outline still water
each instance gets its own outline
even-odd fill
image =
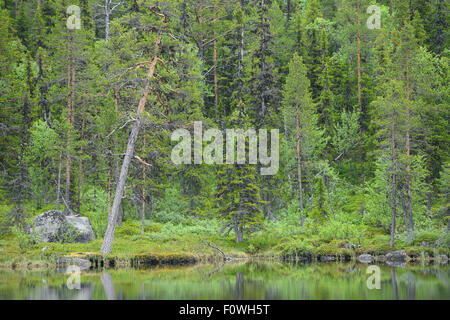
[[[367,273],[367,265],[351,263],[324,263],[302,264],[266,263],[247,262],[222,265],[201,265],[178,267],[158,267],[146,269],[109,269],[102,272],[94,271],[82,271],[79,278],[79,290],[77,286],[77,277],[61,270],[47,271],[10,271],[0,270],[0,299],[54,299],[58,300],[83,299],[217,299],[223,300],[232,299],[398,299],[450,299],[450,269],[449,265],[422,264],[394,267],[380,265],[380,289],[368,289],[367,280],[371,275]]]

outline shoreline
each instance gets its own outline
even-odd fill
[[[26,259],[18,261],[14,259],[0,262],[0,270],[28,270],[32,271],[39,270],[51,270],[60,268],[64,268],[70,265],[77,265],[81,267],[81,270],[100,270],[128,268],[149,268],[159,266],[190,266],[203,264],[207,264],[245,262],[257,262],[268,263],[272,262],[289,263],[305,263],[309,264],[322,263],[344,263],[352,262],[357,264],[370,265],[385,265],[393,267],[405,267],[411,265],[416,265],[422,263],[430,264],[431,263],[444,266],[448,265],[449,260],[447,255],[429,256],[423,254],[419,256],[405,255],[403,259],[388,261],[384,255],[371,256],[373,259],[369,261],[360,261],[357,255],[316,255],[312,254],[304,255],[275,255],[271,254],[241,255],[236,255],[226,256],[230,258],[225,260],[219,255],[215,254],[193,255],[189,254],[181,255],[142,254],[125,256],[123,255],[103,255],[99,253],[85,252],[75,252],[68,255],[62,255],[56,258],[46,259]]]

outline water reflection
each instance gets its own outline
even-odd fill
[[[103,287],[107,300],[116,300],[115,292],[114,287],[110,273],[105,272],[101,274],[101,280]]]
[[[87,284],[81,284],[79,290],[65,290],[58,286],[34,286],[28,289],[28,291],[26,299],[29,300],[91,300],[93,297],[93,285],[89,283]]]
[[[394,300],[398,300],[398,292],[397,283],[395,275],[395,269],[393,268],[389,271],[391,272],[391,276],[392,286],[393,290]]]
[[[224,265],[201,265],[185,267],[160,267],[149,269],[109,269],[102,272],[88,271],[82,272],[80,290],[68,288],[66,283],[69,275],[55,272],[40,272],[0,271],[0,299],[47,299],[51,300],[94,299],[110,300],[123,299],[234,299],[238,300],[247,299],[385,299],[450,299],[450,268],[446,265],[416,265],[397,268],[384,265],[380,266],[381,289],[368,290],[366,283],[368,277],[366,273],[367,265],[346,263],[287,264],[277,263],[244,263],[234,264],[228,263]]]
[[[415,300],[415,278],[414,274],[410,271],[408,271],[408,284],[407,299],[410,300]]]

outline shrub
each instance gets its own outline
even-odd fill
[[[421,231],[423,232],[418,232],[413,241],[414,246],[415,245],[419,245],[423,243],[424,242],[428,244],[428,245],[432,245],[440,238],[441,238],[440,234],[439,234],[435,232],[425,231]]]
[[[26,251],[34,248],[36,243],[32,235],[26,233],[19,229],[15,227],[12,227],[11,230],[19,247],[22,251]]]

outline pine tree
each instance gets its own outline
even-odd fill
[[[304,208],[304,188],[302,184],[304,167],[307,160],[311,160],[311,154],[318,150],[323,142],[322,137],[323,131],[317,128],[317,114],[314,110],[314,106],[310,91],[310,83],[307,77],[307,70],[301,58],[295,53],[289,65],[289,71],[283,91],[283,112],[290,121],[288,126],[293,128],[296,145],[298,191],[298,195],[301,224],[303,226],[304,220],[304,216],[303,212]]]

